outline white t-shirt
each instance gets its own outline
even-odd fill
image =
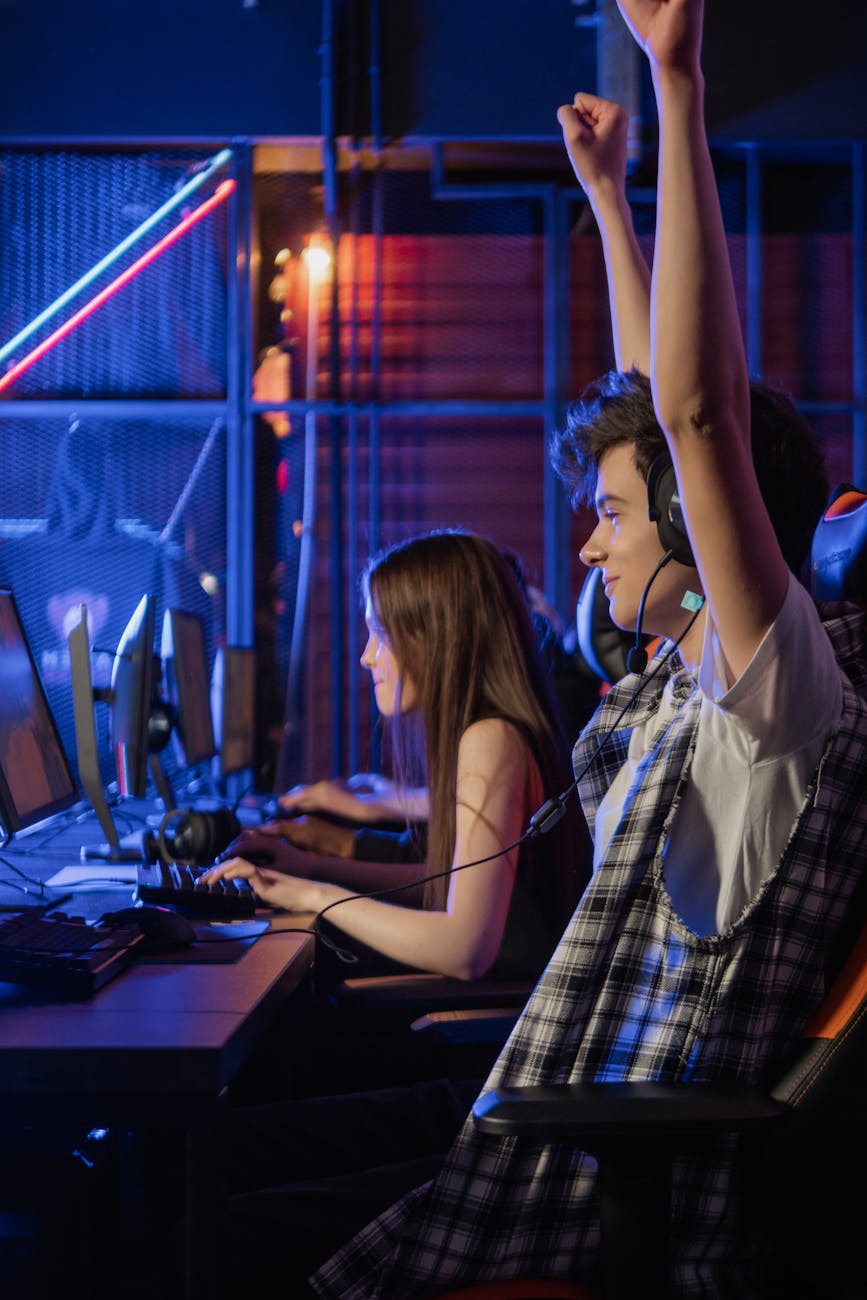
[[[718,637],[708,610],[699,674],[702,697],[696,747],[690,774],[664,850],[664,879],[675,911],[695,933],[706,935],[725,931],[736,920],[777,865],[830,731],[842,709],[842,688],[834,654],[809,593],[791,576],[782,608],[739,680],[729,687]],[[607,850],[638,765],[652,738],[676,707],[668,686],[655,718],[633,729],[627,760],[604,797],[597,814],[594,859],[597,866]]]

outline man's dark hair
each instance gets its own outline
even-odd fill
[[[786,563],[798,575],[808,557],[815,528],[828,501],[829,487],[822,451],[817,436],[785,393],[757,380],[750,380],[752,456],[759,486]],[[632,444],[636,468],[645,479],[654,460],[668,446],[655,415],[649,379],[635,368],[626,372],[611,371],[591,383],[567,412],[565,427],[553,435],[549,448],[553,467],[566,486],[573,507],[594,502],[600,460],[606,452],[617,445]]]

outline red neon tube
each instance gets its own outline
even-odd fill
[[[145,253],[34,349],[7,371],[0,379],[0,393],[6,388],[124,286],[164,252],[185,233],[224,201],[236,187],[236,182],[228,178],[219,185],[212,196],[189,214]]]

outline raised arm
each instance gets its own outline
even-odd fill
[[[652,282],[651,375],[656,411],[674,459],[684,511],[704,591],[710,605],[732,681],[741,674],[782,604],[789,575],[757,485],[750,448],[748,375],[722,218],[703,120],[704,83],[700,65],[703,0],[617,0],[622,13],[649,58],[660,120],[659,196]]]
[[[530,814],[541,798],[541,784],[536,766],[522,738],[511,724],[495,718],[478,721],[465,731],[459,746],[456,792],[456,841],[453,862],[454,867],[498,854],[493,860],[452,875],[446,911],[416,911],[382,900],[352,897],[349,889],[315,880],[299,880],[234,859],[213,870],[216,876],[248,878],[264,903],[293,910],[318,912],[339,899],[350,899],[328,913],[329,920],[350,935],[392,959],[414,967],[464,979],[480,978],[494,965],[502,941],[518,857],[517,849],[501,852],[520,838]]]
[[[579,91],[571,105],[561,105],[558,115],[571,164],[592,208],[601,235],[606,266],[616,365],[622,371],[634,366],[648,375],[650,366],[650,309],[651,273],[638,244],[625,191],[628,119],[624,110],[616,103]]]

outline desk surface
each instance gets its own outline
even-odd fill
[[[146,1094],[215,1096],[225,1087],[273,1018],[304,977],[312,961],[312,937],[273,930],[257,939],[238,962],[227,964],[143,964],[130,967],[88,1000],[58,1003],[21,986],[0,983],[0,1093],[11,1095],[108,1092],[132,1097]]]
[[[143,963],[131,966],[87,1000],[57,1002],[38,990],[0,982],[0,1092],[8,1103],[36,1095],[93,1096],[100,1093],[120,1100],[217,1098],[305,976],[313,960],[313,938],[308,934],[289,932],[289,927],[307,927],[310,916],[275,916],[270,930],[256,939],[238,961],[222,963]],[[62,865],[77,861],[79,841],[87,838],[79,824],[71,823],[67,831],[45,842],[22,840],[0,857],[17,868],[40,880],[48,879]],[[111,866],[94,864],[93,876],[105,875],[106,888],[79,892],[62,906],[65,911],[93,919],[106,911],[129,906],[133,887],[111,884]],[[14,904],[18,895],[6,893],[1,901]]]

